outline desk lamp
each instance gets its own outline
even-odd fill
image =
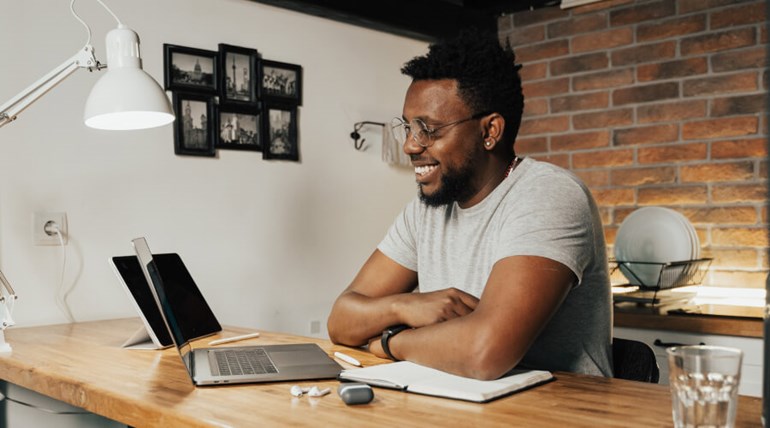
[[[79,69],[100,70],[109,67],[109,69],[94,86],[86,102],[84,117],[85,124],[91,128],[111,130],[127,130],[152,128],[168,124],[175,119],[168,99],[158,83],[142,69],[138,35],[134,31],[122,24],[115,14],[100,0],[95,0],[113,16],[118,23],[118,27],[108,32],[106,37],[107,65],[101,63],[94,57],[94,48],[90,45],[91,37],[91,29],[74,11],[74,0],[69,5],[73,16],[86,27],[88,38],[85,46],[70,58],[34,83],[6,103],[0,106],[0,127],[14,121],[20,113],[62,81]]]
[[[4,332],[6,328],[15,324],[12,318],[12,314],[15,301],[17,297],[13,289],[1,271],[0,272],[0,350],[0,354],[12,352],[11,346],[5,341]]]

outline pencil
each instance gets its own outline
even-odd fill
[[[209,345],[217,345],[227,343],[259,337],[260,333],[258,331],[254,333],[248,334],[226,338],[219,339],[209,342]]]

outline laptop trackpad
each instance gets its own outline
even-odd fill
[[[317,364],[318,360],[318,352],[311,350],[306,351],[295,351],[283,352],[281,351],[269,353],[271,359],[277,367],[304,366]]]

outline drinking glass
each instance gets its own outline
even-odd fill
[[[676,428],[705,427],[722,427],[729,428],[734,426],[738,402],[738,390],[741,369],[742,351],[733,347],[702,346],[678,346],[667,349],[672,400],[672,411],[674,424]]]

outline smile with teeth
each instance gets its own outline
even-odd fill
[[[424,175],[428,174],[438,167],[435,165],[424,165],[422,166],[416,166],[415,169],[415,173],[420,176],[424,176]]]

